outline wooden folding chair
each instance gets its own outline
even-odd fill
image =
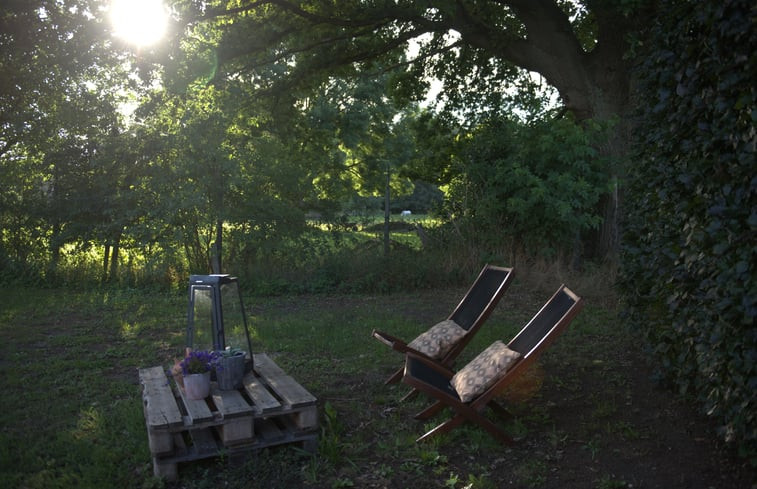
[[[582,299],[562,285],[536,314],[506,346],[507,351],[516,352],[519,357],[484,387],[471,399],[463,399],[456,386],[455,372],[424,357],[411,352],[407,353],[403,381],[415,389],[435,399],[435,403],[417,415],[416,419],[429,419],[446,407],[452,408],[453,416],[420,437],[417,442],[439,434],[446,433],[467,421],[476,423],[501,442],[512,443],[512,439],[495,424],[483,415],[487,407],[499,415],[506,415],[506,410],[494,400],[495,396],[527,370],[541,352],[555,340],[577,315],[583,306]],[[469,369],[482,355],[480,355],[459,371]]]
[[[401,354],[411,353],[449,368],[489,316],[512,281],[513,277],[513,269],[494,266],[486,264],[483,268],[474,282],[457,306],[445,321],[452,321],[464,330],[464,334],[452,344],[445,345],[446,349],[436,356],[428,354],[413,347],[414,341],[406,343],[402,340],[389,334],[376,330],[372,330],[372,336]],[[401,367],[388,378],[385,383],[389,384],[399,382],[402,378],[405,368]]]

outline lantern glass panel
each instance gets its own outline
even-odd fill
[[[241,302],[239,289],[237,280],[235,281],[221,284],[221,297],[223,320],[223,330],[225,345],[222,347],[230,347],[246,351],[249,354],[251,354],[246,321],[243,311],[243,306]]]
[[[237,279],[226,275],[217,274],[213,275],[190,275],[189,304],[187,330],[187,347],[191,350],[222,350],[227,347],[246,351],[248,360],[248,366],[252,367],[252,350],[247,321]]]
[[[192,314],[193,320],[192,337],[188,346],[195,350],[214,350],[214,294],[211,286],[201,285],[194,285],[191,289],[192,298],[191,305],[193,309]]]

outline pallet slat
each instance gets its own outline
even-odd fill
[[[195,430],[190,431],[190,436],[193,442],[192,451],[194,455],[202,456],[213,455],[217,454],[219,447],[210,428]]]
[[[208,421],[213,420],[214,416],[209,407],[205,399],[197,400],[188,398],[183,388],[177,386],[177,389],[187,411],[187,424],[196,424]]]
[[[234,390],[230,391],[221,391],[218,387],[214,385],[211,391],[211,396],[215,405],[225,420],[237,417],[242,417],[252,415],[253,411],[253,407],[246,401],[240,392]]]
[[[183,425],[182,415],[171,390],[164,370],[160,367],[153,367],[139,370],[139,377],[143,390],[143,399],[145,410],[145,417],[148,428],[168,428]]]
[[[281,408],[281,404],[269,391],[264,383],[252,373],[248,373],[245,377],[243,381],[244,388],[254,404],[255,410],[260,414],[264,414],[276,411]]]
[[[266,353],[260,353],[254,355],[254,369],[259,376],[267,378],[273,378],[286,375],[286,374]]]
[[[309,405],[315,402],[315,397],[311,395],[308,391],[288,375],[265,354],[257,354],[255,357],[255,371],[263,378],[267,380],[269,384],[282,399],[287,404],[294,408]]]
[[[285,402],[285,403],[294,408],[310,405],[316,401],[314,397],[290,376],[282,376],[270,379],[269,384]]]

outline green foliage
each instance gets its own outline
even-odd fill
[[[431,104],[446,120],[465,120],[469,128],[481,124],[489,115],[519,117],[525,121],[543,117],[560,94],[564,106],[581,122],[592,119],[607,121],[619,116],[625,122],[631,100],[628,51],[629,32],[655,15],[657,2],[630,0],[619,2],[539,2],[528,9],[514,8],[502,3],[465,0],[431,5],[423,2],[312,2],[297,8],[276,3],[251,3],[229,10],[211,8],[203,12],[199,6],[185,0],[178,5],[200,9],[182,16],[192,20],[186,37],[201,36],[205,44],[217,47],[219,64],[216,79],[253,79],[252,99],[271,96],[289,98],[294,93],[314,88],[324,94],[331,81],[350,77],[379,80],[389,71],[388,85],[381,88],[402,108],[422,100],[430,79],[441,83],[441,89]],[[350,169],[362,166],[360,186],[370,190],[380,184],[377,170],[397,152],[380,150],[387,142],[380,132],[387,127],[377,127],[360,105],[369,107],[373,115],[389,105],[386,100],[361,104],[363,93],[355,92],[353,97],[345,97],[325,111],[318,111],[343,140],[345,150],[359,152],[358,162],[321,175],[320,187],[335,188],[349,178]],[[616,196],[609,186],[602,186],[605,218],[592,246],[586,248],[596,256],[617,252]],[[602,150],[614,156],[603,160],[607,173],[624,176],[626,162],[624,124],[615,125],[617,139]],[[366,139],[358,129],[371,127]],[[315,96],[302,104],[309,105]]]
[[[86,248],[91,240],[112,234],[110,225],[123,217],[112,209],[125,204],[122,191],[130,170],[129,166],[116,166],[118,160],[111,143],[118,138],[122,115],[116,109],[130,83],[124,73],[126,65],[113,46],[105,21],[99,13],[100,3],[90,0],[70,0],[58,2],[31,0],[27,2],[11,2],[4,6],[0,16],[0,79],[0,179],[4,186],[0,201],[0,263],[12,269],[24,269],[37,275],[37,279],[53,272],[62,246],[74,242]]]
[[[298,239],[282,243],[277,253],[263,256],[248,264],[240,264],[238,275],[246,277],[250,288],[259,294],[274,295],[285,293],[330,293],[334,292],[357,293],[382,293],[429,288],[443,284],[457,283],[459,279],[457,266],[452,270],[436,266],[439,254],[425,250],[418,250],[393,240],[389,257],[384,256],[379,239],[352,232],[336,231],[311,231]]]
[[[553,257],[572,251],[579,232],[597,227],[601,219],[596,213],[597,202],[608,187],[608,178],[602,170],[604,164],[595,149],[603,133],[597,128],[583,129],[570,120],[540,121],[528,126],[500,118],[480,127],[461,143],[458,163],[461,170],[449,186],[446,215],[464,229],[461,236],[471,236],[485,250],[499,250],[504,246],[510,252],[524,252],[529,256]]]
[[[334,465],[341,463],[344,456],[343,452],[345,445],[341,439],[343,428],[339,422],[337,410],[327,401],[324,406],[323,423],[321,427],[321,435],[319,439],[319,454],[326,459],[326,461]]]
[[[359,194],[376,196],[391,188],[395,209],[427,210],[439,195],[407,195],[420,174],[433,175],[435,166],[417,169],[416,144],[421,138],[436,160],[449,160],[450,138],[439,122],[412,114],[412,101],[419,98],[430,74],[448,80],[450,111],[466,106],[479,115],[496,106],[499,114],[517,107],[522,114],[542,113],[544,93],[526,72],[481,46],[451,51],[449,30],[458,28],[459,8],[501,29],[503,44],[524,33],[512,10],[473,2],[429,8],[423,5],[314,4],[303,10],[253,4],[223,12],[220,7],[182,0],[172,5],[176,15],[190,23],[168,43],[132,54],[110,36],[98,0],[68,0],[52,3],[35,0],[10,4],[0,18],[3,85],[0,89],[0,180],[6,185],[0,199],[0,279],[65,283],[79,276],[91,281],[176,283],[176,277],[209,270],[212,243],[222,234],[224,262],[246,270],[268,261],[283,263],[281,249],[302,238],[306,211],[335,215]],[[430,28],[429,16],[434,17],[433,35],[423,39],[417,59],[408,60],[404,44]],[[118,106],[127,97],[140,106],[127,118]],[[511,203],[521,215],[534,203],[516,199]],[[505,83],[524,89],[514,96],[501,91]],[[594,24],[580,21],[582,37],[590,36]],[[448,181],[461,173],[457,170],[434,177]],[[159,85],[149,78],[159,71],[163,77]],[[542,9],[539,16],[561,14]],[[161,71],[150,64],[162,59]],[[399,108],[408,109],[405,117],[398,117]],[[386,94],[397,94],[398,106]],[[360,27],[349,27],[351,17]]]
[[[722,438],[737,443],[742,453],[757,464],[757,370],[757,278],[755,246],[757,239],[757,180],[755,176],[755,144],[757,57],[757,33],[754,28],[754,8],[750,1],[705,2],[671,1],[667,15],[650,25],[652,40],[639,71],[642,87],[639,163],[634,172],[623,258],[623,283],[631,323],[642,329],[660,363],[661,373],[683,393],[696,397],[704,411],[719,421]]]
[[[312,80],[315,86],[274,96],[260,96],[257,84],[244,77],[208,78],[204,69],[178,57],[166,68],[162,88],[141,92],[141,103],[126,129],[114,116],[112,99],[102,97],[107,108],[67,120],[59,113],[63,129],[32,150],[23,147],[9,159],[0,152],[0,174],[9,189],[0,199],[0,280],[15,280],[28,274],[30,280],[62,283],[77,275],[88,281],[104,281],[176,283],[175,278],[211,270],[212,243],[222,241],[222,269],[243,272],[265,263],[265,271],[290,268],[293,260],[302,269],[321,262],[325,254],[352,240],[321,239],[308,234],[304,214],[311,210],[334,218],[349,199],[383,192],[389,168],[393,194],[409,193],[410,180],[399,173],[414,146],[401,121],[395,121],[396,109],[385,100],[385,76],[367,76],[350,80],[335,78]],[[197,40],[180,45],[189,59],[211,58],[208,49],[220,32],[202,23],[197,26]],[[90,105],[92,95],[71,97],[81,105],[62,107],[72,113]],[[318,248],[316,254],[308,254],[308,245]]]
[[[414,213],[427,213],[435,209],[443,202],[444,196],[442,192],[435,186],[426,182],[416,180],[413,184],[413,192],[409,195],[393,198],[390,203],[390,210],[395,213],[399,213],[403,210],[409,210]]]

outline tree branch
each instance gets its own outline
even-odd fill
[[[257,0],[236,8],[205,12],[203,19],[248,14],[241,22],[228,25],[230,35],[225,36],[219,57],[224,62],[250,55],[243,61],[250,68],[277,62],[301,53],[315,53],[307,62],[296,67],[295,74],[297,69],[326,70],[367,60],[402,48],[409,41],[426,33],[458,32],[461,40],[455,46],[467,45],[484,55],[542,75],[560,94],[565,104],[581,118],[592,113],[597,82],[625,91],[618,77],[626,76],[628,71],[622,58],[627,27],[623,21],[623,11],[612,2],[588,2],[599,26],[597,41],[591,52],[585,52],[568,15],[558,4],[557,0],[493,0],[489,2],[458,0],[443,7],[430,7],[414,2],[405,7],[389,2],[378,7],[344,7],[340,12],[329,6],[316,3],[311,11],[290,0]],[[450,49],[445,48],[394,66],[426,61],[429,57]],[[264,7],[274,12],[261,12],[261,19],[254,19],[251,13]],[[255,37],[248,33],[256,30]]]

